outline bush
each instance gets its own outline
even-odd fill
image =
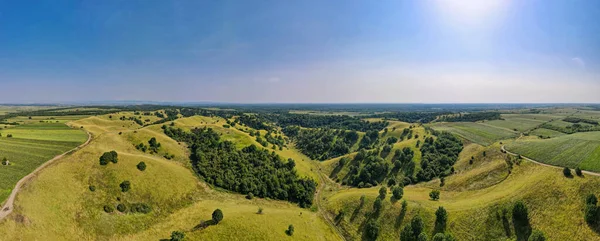
[[[412,232],[415,237],[423,231],[424,224],[422,218],[418,215],[416,215],[412,218],[411,223]]]
[[[100,165],[106,165],[110,162],[117,163],[118,161],[118,155],[116,151],[109,151],[111,152],[106,152],[100,157],[99,161]]]
[[[431,199],[435,201],[439,200],[440,196],[440,191],[438,190],[432,190],[429,195]]]
[[[257,213],[258,214],[263,214],[263,208],[261,207],[259,207]]]
[[[598,208],[596,205],[588,204],[587,203],[585,210],[584,216],[584,220],[589,224],[591,225],[595,225],[597,222],[598,212]]]
[[[403,188],[399,186],[398,187],[394,187],[392,194],[393,192],[393,198],[397,200],[398,200],[402,199],[403,195]]]
[[[120,185],[119,183],[120,189],[121,187],[122,192],[126,192],[130,190],[131,185],[129,181],[123,181]]]
[[[294,227],[291,223],[288,227],[288,228],[285,233],[289,236],[292,236],[294,233]]]
[[[564,167],[563,172],[564,176],[566,177],[570,177],[572,176],[571,171],[568,167]]]
[[[124,204],[119,204],[118,203],[117,208],[118,211],[124,213],[122,212],[126,212],[127,208]]]
[[[528,240],[529,241],[545,241],[546,239],[543,233],[544,232],[542,232],[538,230],[534,230]]]
[[[400,240],[403,241],[409,241],[414,240],[414,237],[411,224],[410,223],[406,225],[405,225],[401,232],[400,233]]]
[[[91,185],[90,184],[89,189],[91,192],[95,192],[96,189],[95,186]]]
[[[581,177],[582,175],[583,177],[582,170],[578,167],[576,167],[575,171],[576,175]]]
[[[137,166],[136,166],[138,170],[143,171],[146,169],[146,165],[145,162],[141,161],[143,162],[138,163]]]
[[[417,241],[427,241],[429,240],[427,234],[423,232],[420,234],[419,235],[417,239]]]
[[[171,233],[171,237],[170,241],[180,241],[184,240],[185,236],[185,234],[183,232],[179,231],[174,231]]]
[[[593,194],[588,194],[588,196],[586,198],[586,204],[589,205],[597,205],[598,199],[597,201],[597,197]]]
[[[254,196],[252,192],[249,192],[246,197],[246,199],[252,200]]]
[[[152,211],[152,208],[148,205],[144,203],[133,203],[132,205],[131,203],[130,211],[134,213],[142,213],[146,214]]]
[[[114,210],[115,209],[111,206],[107,205],[104,206],[104,211],[107,213],[112,213]]]
[[[220,209],[216,209],[212,214],[212,222],[213,220],[214,224],[217,224],[222,221],[223,217],[223,213]]]

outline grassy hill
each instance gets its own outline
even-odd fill
[[[296,231],[292,239],[307,240],[333,240],[338,237],[317,213],[286,202],[258,199],[248,200],[242,195],[215,190],[200,182],[184,161],[187,155],[185,146],[165,136],[160,130],[160,126],[151,126],[127,125],[131,122],[105,116],[98,116],[71,122],[75,126],[81,126],[93,133],[94,139],[88,146],[58,161],[44,170],[21,190],[15,203],[15,211],[5,220],[0,223],[0,236],[9,240],[141,240],[169,238],[171,231],[181,230],[194,239],[229,239],[243,236],[252,239],[265,239],[274,240],[291,239],[284,232],[288,225],[294,224]],[[153,209],[149,214],[135,213],[121,214],[116,210],[112,213],[106,213],[102,207],[123,204],[129,206],[135,203],[145,203]],[[194,227],[209,218],[215,208],[223,209],[225,218],[221,224],[194,232]],[[154,136],[162,144],[159,153],[149,154],[138,150],[133,146]],[[110,163],[105,166],[99,165],[99,158],[103,152],[114,150],[118,153],[118,163]],[[246,133],[232,128],[224,128],[219,130],[225,132],[253,141]],[[186,124],[191,128],[203,125],[187,118],[176,121],[175,125]],[[125,180],[130,181],[132,190],[123,193],[118,185]],[[136,165],[142,161],[148,166],[144,171],[137,170]],[[293,148],[279,153],[300,156]],[[174,154],[176,158],[167,161],[162,152]],[[221,120],[210,118],[209,122],[216,126]],[[255,214],[260,206],[264,209],[264,215]],[[311,162],[308,158],[306,172],[315,175],[308,166]],[[90,186],[95,186],[95,191],[90,191]]]
[[[507,144],[505,148],[509,151],[520,154],[538,161],[554,165],[571,167],[572,168],[579,167],[586,170],[595,171],[600,171],[600,132],[583,132],[572,134],[559,136],[554,138],[546,139],[528,139],[518,140]]]

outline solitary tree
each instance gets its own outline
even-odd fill
[[[572,176],[571,171],[568,167],[564,167],[563,172],[564,176],[566,177],[570,177]]]
[[[145,162],[141,161],[143,162],[138,163],[137,165],[137,169],[141,171],[144,171],[146,169],[146,165]]]
[[[445,232],[446,227],[447,223],[448,215],[446,210],[441,206],[440,206],[435,213],[436,217],[435,224],[435,230],[436,234],[437,232],[441,233]]]
[[[286,229],[286,234],[290,236],[291,236],[293,235],[295,230],[294,231],[294,227],[291,223],[288,227],[287,231]]]
[[[435,201],[439,200],[440,196],[440,191],[438,190],[432,190],[429,195],[431,199]]]
[[[130,190],[131,183],[128,181],[124,181],[119,185],[122,191],[122,192],[126,192]]]
[[[403,188],[399,186],[395,187],[394,186],[393,193],[393,198],[397,200],[400,200],[403,196]]]
[[[379,234],[379,227],[375,221],[376,220],[370,219],[367,223],[365,227],[365,238],[368,240],[376,240]]]
[[[576,175],[581,177],[583,174],[582,175],[582,170],[578,167],[576,167],[575,171]]]
[[[412,218],[411,223],[412,230],[413,236],[414,237],[420,234],[423,230],[424,223],[423,222],[422,218],[418,215],[417,215]]]
[[[213,220],[214,224],[218,224],[223,218],[223,214],[221,210],[220,209],[216,209],[212,214],[212,222]]]

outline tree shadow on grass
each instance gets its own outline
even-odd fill
[[[395,228],[397,231],[401,227],[404,219],[406,215],[407,209],[408,208],[402,208],[399,215],[398,216],[395,221],[394,229]]]

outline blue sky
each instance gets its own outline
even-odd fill
[[[432,103],[449,102],[600,102],[600,1],[518,0],[330,1],[158,1],[0,1],[0,103],[123,100],[247,102],[371,102]]]

